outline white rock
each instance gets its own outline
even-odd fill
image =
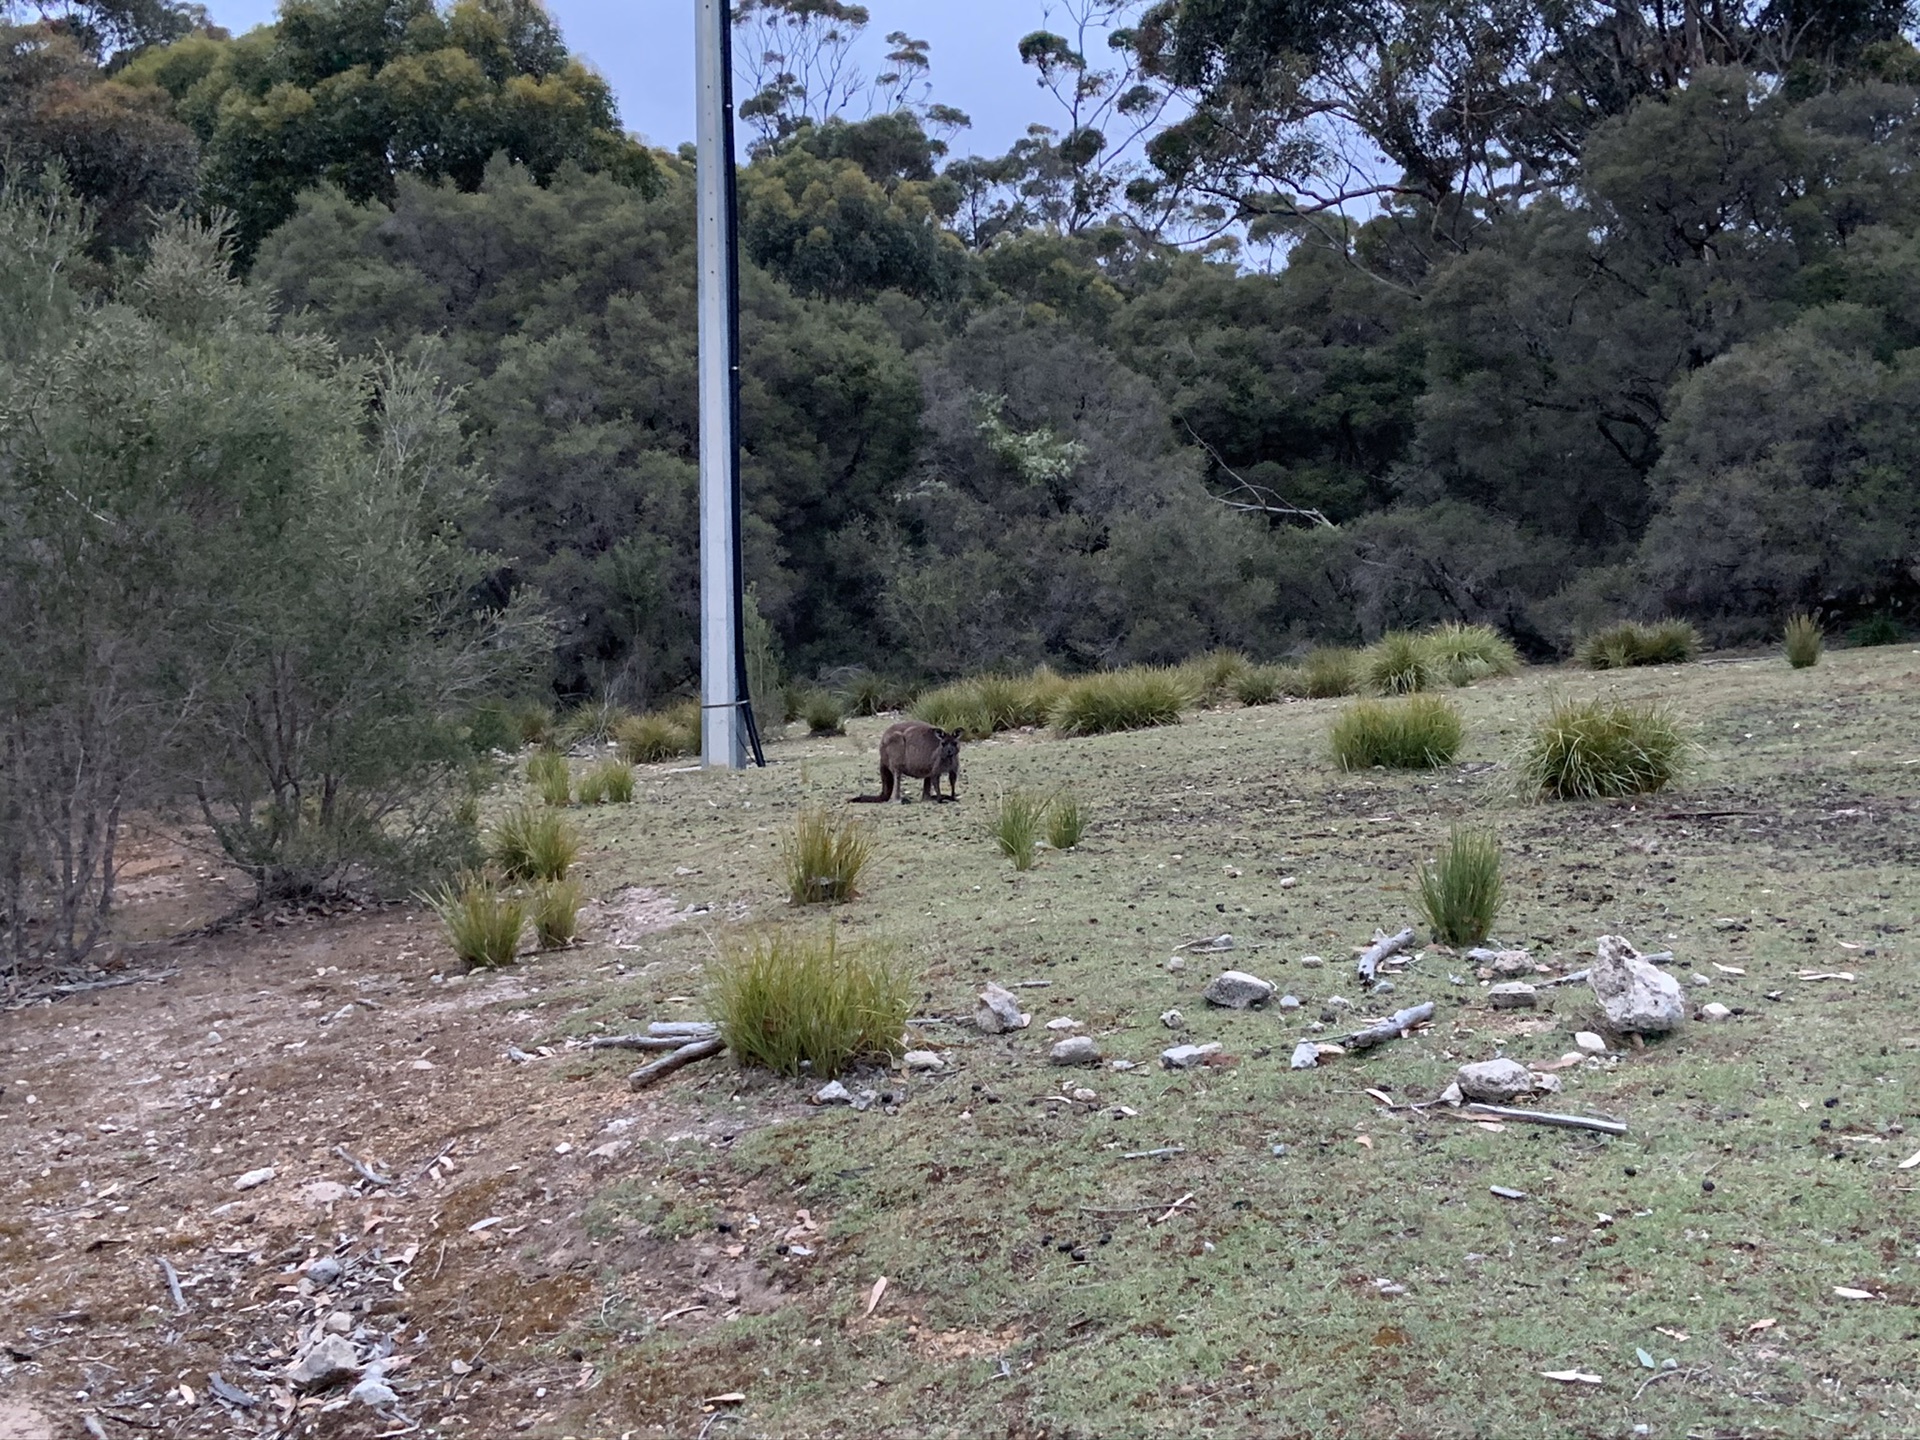
[[[1471,1100],[1494,1103],[1505,1103],[1534,1092],[1536,1078],[1524,1065],[1510,1059],[1498,1059],[1461,1065],[1455,1081],[1464,1097]]]
[[[977,1027],[984,1033],[997,1034],[1026,1028],[1031,1023],[1031,1015],[1020,1011],[1016,997],[1009,991],[991,981],[981,993],[975,1019]]]
[[[1678,981],[1641,956],[1625,938],[1615,936],[1602,936],[1598,938],[1596,960],[1590,968],[1589,982],[1612,1027],[1621,1033],[1664,1034],[1677,1028],[1685,1018],[1685,996]]]
[[[1547,1072],[1533,1072],[1533,1078],[1534,1088],[1537,1093],[1557,1093],[1561,1091],[1562,1083],[1558,1075]]]
[[[1449,1083],[1437,1098],[1437,1102],[1450,1106],[1459,1106],[1464,1101],[1464,1095],[1457,1081]]]
[[[1165,963],[1165,968],[1168,972],[1175,973],[1183,972],[1186,967],[1186,962],[1184,958],[1179,956],[1175,956],[1168,959]]]
[[[379,1408],[397,1403],[398,1396],[379,1376],[369,1375],[349,1390],[349,1399],[371,1408]]]
[[[1732,1014],[1731,1009],[1725,1005],[1718,1002],[1711,1002],[1701,1008],[1700,1017],[1707,1021],[1718,1021],[1730,1018]]]
[[[1219,1042],[1198,1045],[1190,1044],[1173,1047],[1162,1052],[1161,1061],[1164,1067],[1171,1069],[1187,1069],[1203,1063],[1207,1056],[1220,1052],[1224,1048]]]
[[[1047,1030],[1056,1032],[1069,1031],[1080,1028],[1080,1022],[1067,1017],[1059,1017],[1048,1022],[1045,1027]]]
[[[852,1105],[854,1096],[840,1081],[834,1080],[821,1087],[813,1096],[812,1103],[816,1105],[845,1104]]]
[[[350,1340],[337,1334],[327,1334],[287,1368],[286,1377],[294,1386],[305,1389],[319,1389],[359,1372],[356,1350]]]
[[[1236,1009],[1245,1009],[1262,1003],[1271,998],[1277,988],[1269,982],[1245,972],[1230,970],[1222,973],[1210,982],[1203,993],[1205,1000],[1214,1005]]]
[[[1475,965],[1488,967],[1497,975],[1505,977],[1516,977],[1535,973],[1535,962],[1530,952],[1523,950],[1504,950],[1498,951],[1482,948],[1469,950],[1466,958]]]
[[[1593,1032],[1582,1031],[1575,1034],[1574,1043],[1578,1050],[1591,1055],[1605,1055],[1608,1051],[1608,1045],[1604,1038]]]
[[[301,1199],[310,1204],[318,1206],[326,1206],[344,1199],[351,1193],[348,1187],[338,1182],[327,1180],[316,1180],[302,1186],[298,1193]]]
[[[1534,986],[1521,982],[1507,982],[1491,986],[1488,995],[1490,1007],[1497,1010],[1510,1009],[1532,1009],[1537,1005],[1537,992]]]
[[[1297,963],[1304,968],[1313,969],[1323,968],[1326,962],[1322,956],[1309,954],[1300,957]]]
[[[1300,998],[1291,994],[1286,994],[1281,996],[1277,1003],[1279,1008],[1289,1010],[1301,1008],[1302,1002]]]
[[[610,1161],[617,1159],[631,1148],[631,1142],[623,1139],[616,1139],[605,1143],[588,1151],[589,1158]]]
[[[247,1191],[258,1187],[274,1179],[277,1173],[274,1167],[269,1166],[249,1171],[237,1178],[233,1188],[240,1191]]]
[[[1186,1024],[1185,1017],[1179,1009],[1175,1008],[1162,1013],[1159,1020],[1165,1028],[1176,1031],[1184,1029]]]
[[[1092,1064],[1098,1063],[1100,1057],[1096,1040],[1087,1036],[1076,1036],[1058,1042],[1051,1049],[1049,1057],[1051,1063],[1062,1066]]]
[[[938,1071],[945,1068],[943,1059],[938,1053],[926,1050],[911,1050],[902,1055],[902,1066],[909,1071]]]

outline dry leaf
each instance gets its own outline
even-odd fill
[[[1835,942],[1839,947],[1846,950],[1858,950],[1863,948],[1861,944],[1850,942]]]
[[[1499,1122],[1482,1120],[1475,1122],[1479,1128],[1492,1132],[1502,1132],[1505,1128],[1504,1124]]]
[[[1852,982],[1856,980],[1856,976],[1851,972],[1832,972],[1802,971],[1797,974],[1800,980],[1810,982],[1816,981],[1833,980]]]
[[[194,1406],[197,1402],[194,1390],[184,1382],[178,1385],[178,1392],[184,1403],[190,1407]]]
[[[1544,1377],[1560,1382],[1596,1385],[1603,1383],[1601,1376],[1578,1370],[1541,1372]]]
[[[1366,1148],[1371,1149],[1373,1145],[1372,1137],[1365,1135],[1356,1136],[1356,1143]]]
[[[1656,1326],[1654,1331],[1676,1341],[1684,1343],[1690,1339],[1690,1335],[1686,1332],[1672,1328]]]
[[[707,1397],[702,1403],[709,1406],[722,1405],[732,1405],[744,1403],[746,1397],[743,1392],[729,1392],[723,1394]]]
[[[1868,1300],[1882,1298],[1873,1292],[1847,1287],[1834,1287],[1833,1293],[1838,1297],[1851,1300]]]
[[[1744,968],[1722,964],[1713,961],[1713,968],[1725,974],[1737,976],[1743,976],[1747,973]]]
[[[1753,1322],[1746,1327],[1747,1333],[1751,1334],[1771,1329],[1778,1323],[1776,1318],[1770,1317]]]
[[[459,1376],[465,1376],[473,1372],[473,1365],[459,1358],[455,1358],[450,1361],[449,1368],[452,1374]]]
[[[889,1284],[888,1278],[883,1275],[877,1279],[869,1293],[863,1313],[863,1319],[871,1316],[885,1294]]]
[[[1344,1046],[1329,1042],[1323,1042],[1316,1045],[1317,1054],[1323,1056],[1333,1056],[1344,1055],[1346,1051]]]
[[[468,1227],[468,1233],[479,1233],[504,1222],[505,1217],[493,1216],[476,1222]]]
[[[1363,1093],[1384,1105],[1391,1106],[1393,1102],[1388,1094],[1381,1090],[1373,1088],[1366,1088]]]

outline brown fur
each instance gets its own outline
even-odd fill
[[[896,798],[906,804],[905,781],[907,777],[923,779],[923,798],[943,802],[957,801],[959,732],[945,731],[923,722],[907,720],[894,723],[882,735],[879,745],[881,786],[880,795],[852,797],[853,803],[884,803]],[[943,776],[950,780],[950,793],[941,795],[939,782]]]

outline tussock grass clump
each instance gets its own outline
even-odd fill
[[[1235,693],[1238,680],[1254,667],[1247,655],[1229,649],[1216,649],[1176,667],[1187,683],[1196,703],[1204,705],[1216,704]]]
[[[509,879],[538,880],[563,880],[581,849],[578,835],[562,817],[545,810],[522,806],[508,812],[494,825],[489,848],[494,861]]]
[[[816,936],[780,933],[727,950],[713,967],[707,1003],[729,1048],[739,1063],[793,1076],[809,1069],[813,1078],[825,1079],[860,1061],[888,1062],[903,1050],[903,1035],[918,980],[917,972],[882,948],[841,943],[831,926]]]
[[[1891,616],[1882,612],[1855,623],[1847,632],[1847,644],[1858,649],[1901,643],[1905,637],[1904,628]]]
[[[915,688],[910,684],[866,671],[859,671],[849,678],[842,690],[848,713],[859,716],[872,716],[901,709],[911,704],[915,695]]]
[[[1698,631],[1689,622],[1671,620],[1649,625],[1636,622],[1626,622],[1586,636],[1576,651],[1578,662],[1586,668],[1604,670],[1688,662],[1698,655],[1703,643]]]
[[[584,899],[584,891],[575,879],[546,882],[535,889],[529,912],[538,945],[543,950],[561,948],[572,943],[578,932],[578,914]]]
[[[559,722],[557,728],[558,741],[563,747],[591,743],[597,744],[609,741],[622,721],[630,717],[630,712],[620,705],[607,701],[585,703],[568,712]]]
[[[632,769],[626,761],[616,759],[603,762],[584,771],[577,783],[575,793],[578,803],[585,805],[631,802],[634,792],[634,779]]]
[[[800,708],[800,717],[806,722],[810,736],[831,736],[844,734],[845,713],[838,699],[826,691],[812,691],[803,698]]]
[[[1432,689],[1444,682],[1442,671],[1424,637],[1413,632],[1398,631],[1385,634],[1380,640],[1363,652],[1362,662],[1368,687],[1381,695],[1404,695]]]
[[[699,753],[701,746],[699,706],[690,702],[667,709],[624,719],[615,726],[614,738],[623,759],[632,764],[653,763]]]
[[[1015,790],[1003,796],[989,826],[990,833],[1001,853],[1012,862],[1017,871],[1029,870],[1034,862],[1036,846],[1047,809],[1044,801],[1024,790]]]
[[[565,807],[571,800],[571,779],[566,756],[558,749],[542,748],[529,758],[526,768],[527,780],[548,806]]]
[[[515,711],[514,718],[522,745],[544,745],[553,741],[555,730],[554,716],[550,708],[538,704],[530,703],[520,707]]]
[[[1453,686],[1469,685],[1481,679],[1510,676],[1518,673],[1521,667],[1520,657],[1512,644],[1491,626],[1446,623],[1429,632],[1422,639],[1432,665]]]
[[[791,904],[842,903],[854,897],[859,877],[873,856],[874,841],[869,828],[818,806],[801,811],[791,832],[781,841],[781,856]]]
[[[1496,837],[1487,831],[1455,830],[1436,859],[1422,867],[1417,877],[1421,908],[1434,939],[1451,947],[1477,946],[1487,939],[1502,899],[1501,850]]]
[[[437,915],[457,957],[468,970],[498,968],[513,961],[525,919],[525,909],[518,898],[502,893],[487,877],[469,872],[438,890],[420,897]]]
[[[1451,763],[1463,742],[1464,734],[1460,713],[1450,701],[1435,695],[1415,695],[1395,700],[1362,700],[1344,710],[1334,723],[1331,736],[1334,757],[1342,769],[1351,770],[1380,766],[1392,769],[1424,769]]]
[[[1564,701],[1554,706],[1522,750],[1516,767],[1528,790],[1542,798],[1573,799],[1603,798],[1655,792],[1665,787],[1678,772],[1685,746],[1677,723],[1669,711],[1654,705],[1634,706],[1598,699],[1586,701]]]
[[[1054,705],[1050,718],[1054,728],[1064,735],[1095,735],[1178,723],[1182,713],[1194,701],[1188,678],[1175,669],[1140,666],[1081,677],[1069,682]]]
[[[1799,614],[1790,618],[1785,626],[1784,637],[1785,654],[1792,668],[1810,668],[1818,664],[1824,650],[1824,638],[1818,621],[1811,615]]]
[[[939,728],[958,732],[970,739],[984,739],[995,733],[995,715],[975,680],[963,680],[922,694],[910,709],[913,717]]]
[[[1253,706],[1270,704],[1300,691],[1303,679],[1299,671],[1291,667],[1264,664],[1250,666],[1233,679],[1231,688],[1234,698],[1244,705]]]
[[[1074,849],[1083,837],[1086,829],[1086,818],[1078,800],[1071,792],[1064,792],[1054,798],[1047,811],[1047,840],[1050,847],[1058,852]]]
[[[1357,693],[1361,682],[1361,656],[1355,651],[1335,647],[1319,647],[1310,652],[1300,666],[1303,698],[1333,698]]]

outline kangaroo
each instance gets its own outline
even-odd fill
[[[945,803],[957,801],[958,757],[961,732],[942,730],[923,722],[907,720],[894,723],[882,735],[879,746],[881,791],[877,796],[852,796],[852,803],[885,803],[896,798],[906,804],[905,780],[909,777],[923,779],[923,798]],[[940,779],[947,776],[951,793],[940,794]]]

